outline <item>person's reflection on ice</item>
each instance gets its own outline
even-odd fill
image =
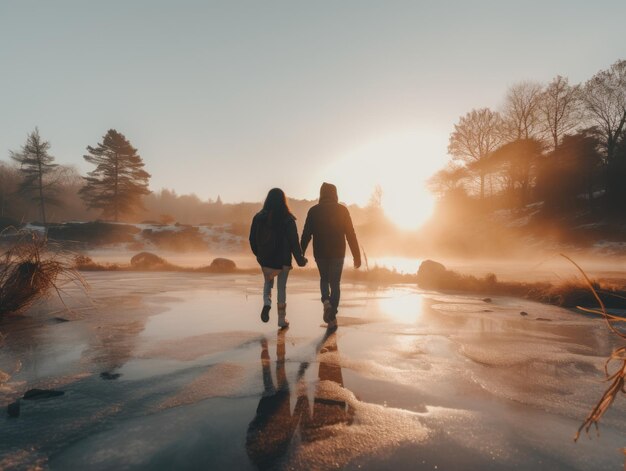
[[[261,341],[261,358],[264,392],[260,400],[254,418],[248,427],[246,445],[248,455],[259,469],[267,469],[273,467],[281,457],[285,455],[297,430],[301,431],[299,436],[304,443],[326,438],[340,433],[340,429],[332,426],[343,424],[351,425],[354,411],[340,396],[343,388],[343,379],[339,361],[336,332],[328,331],[317,347],[319,369],[312,413],[304,380],[304,374],[309,365],[305,362],[301,364],[296,376],[298,394],[293,414],[291,412],[291,395],[285,369],[285,330],[280,330],[277,335],[276,358],[276,386],[272,377],[270,357],[266,338]]]

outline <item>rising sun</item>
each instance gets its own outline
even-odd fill
[[[446,138],[442,133],[419,131],[406,131],[383,135],[339,155],[337,159],[325,169],[322,178],[338,186],[340,199],[349,204],[354,203],[362,206],[367,204],[375,188],[380,185],[382,192],[382,206],[387,216],[398,226],[405,229],[416,229],[428,219],[432,212],[435,198],[425,189],[425,181],[442,166],[445,160]]]

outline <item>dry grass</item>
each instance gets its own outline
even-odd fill
[[[567,280],[555,285],[551,285],[538,295],[538,300],[543,302],[569,308],[576,308],[580,306],[595,306],[597,302],[593,294],[590,290],[586,282],[577,280]],[[592,285],[596,292],[602,291],[609,292],[609,287],[598,281],[593,281]]]
[[[600,420],[610,407],[620,392],[626,394],[625,382],[626,376],[626,346],[617,349],[612,353],[605,363],[605,367],[606,381],[611,383],[593,409],[579,428],[574,438],[575,442],[580,437],[580,433],[584,430],[587,434],[593,425],[598,432],[598,425]],[[619,328],[619,323],[626,322],[626,319],[612,315],[607,312],[604,302],[600,297],[596,288],[581,267],[568,257],[563,255],[567,259],[580,271],[586,284],[600,307],[600,309],[591,309],[580,307],[584,311],[595,314],[602,315],[605,320],[608,327],[613,333],[622,339],[626,341],[626,334]],[[617,366],[612,373],[610,366],[616,362]],[[614,295],[620,298],[624,298],[619,295]]]
[[[56,248],[45,238],[29,233],[22,233],[18,232],[12,244],[0,257],[0,315],[23,312],[33,305],[36,301],[55,291],[63,303],[62,286],[67,283],[74,283],[86,289],[86,284],[80,275],[74,268],[70,254],[60,250],[51,250]]]
[[[592,281],[566,280],[560,283],[538,282],[498,281],[496,274],[490,273],[482,277],[458,273],[451,270],[446,270],[430,278],[420,279],[419,273],[415,280],[421,288],[455,292],[474,293],[482,295],[514,296],[567,308],[576,308],[580,306],[597,306],[597,299],[589,289],[589,283],[597,293],[607,296],[606,303],[615,308],[626,308],[626,292],[623,280],[600,280]],[[409,282],[409,277],[404,281]]]

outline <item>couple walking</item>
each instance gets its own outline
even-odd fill
[[[284,192],[277,187],[269,191],[262,210],[253,217],[249,238],[251,248],[261,266],[264,279],[263,297],[264,305],[261,312],[261,320],[268,323],[271,306],[271,295],[275,277],[277,281],[277,298],[278,326],[283,329],[289,325],[286,316],[286,286],[289,273],[292,267],[292,254],[300,268],[306,266],[308,261],[304,255],[312,237],[314,257],[319,271],[321,298],[324,307],[323,318],[330,328],[336,328],[337,324],[336,318],[340,297],[340,284],[344,261],[347,240],[354,259],[354,267],[359,268],[361,264],[359,248],[351,218],[347,208],[339,203],[336,185],[322,183],[319,202],[309,210],[300,242],[294,215],[290,212]]]

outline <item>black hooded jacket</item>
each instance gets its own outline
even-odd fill
[[[324,182],[321,187],[319,203],[311,208],[308,212],[301,240],[302,253],[305,253],[312,236],[313,238],[314,259],[336,259],[345,257],[346,238],[350,247],[354,260],[360,264],[360,251],[353,225],[348,209],[339,203],[336,186]]]
[[[268,211],[262,210],[254,216],[251,227],[249,238],[250,246],[257,259],[258,263],[262,266],[277,269],[292,265],[292,253],[300,266],[304,266],[304,257],[298,239],[297,229],[294,216],[288,214],[279,224],[275,225],[268,219],[270,215]],[[260,239],[261,237],[270,238],[270,247],[262,246]]]

